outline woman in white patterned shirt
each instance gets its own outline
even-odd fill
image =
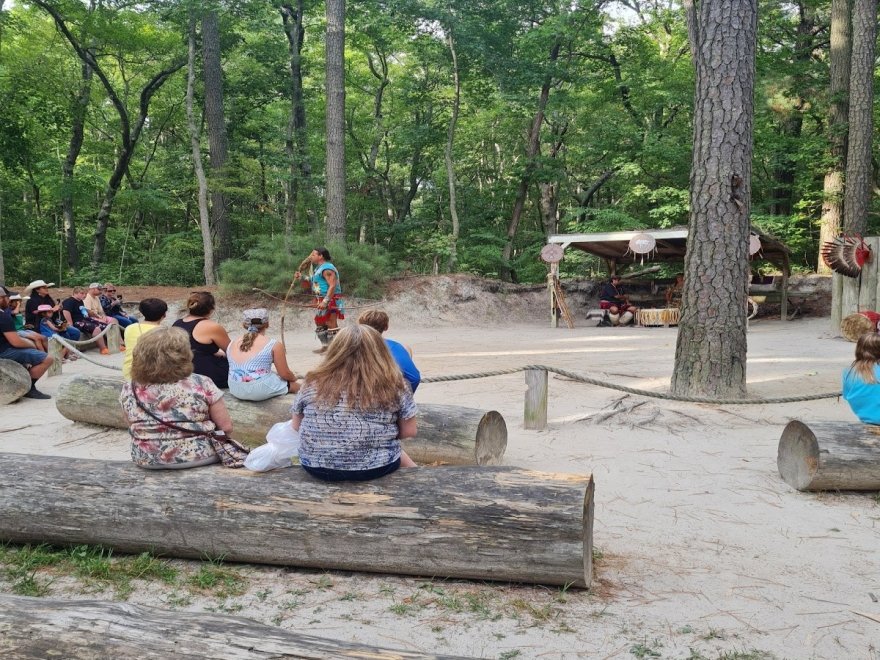
[[[330,345],[323,363],[308,373],[292,408],[292,427],[300,432],[301,442],[299,455],[302,466],[311,476],[330,481],[359,481],[377,478],[393,472],[399,467],[416,467],[401,446],[400,440],[416,436],[416,408],[411,392],[380,334],[371,327],[355,324],[342,329]]]
[[[243,327],[247,330],[245,334],[232,340],[226,350],[229,367],[228,385],[230,394],[239,399],[253,401],[260,401],[290,393],[296,393],[299,389],[294,372],[289,368],[283,344],[264,335],[269,325],[269,316],[266,308],[246,309],[243,314]]]

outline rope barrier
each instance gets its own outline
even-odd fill
[[[830,392],[792,397],[782,397],[758,399],[716,399],[708,397],[686,396],[680,396],[608,383],[602,380],[588,377],[569,371],[544,365],[527,365],[527,366],[503,370],[423,378],[421,383],[446,382],[512,374],[527,370],[541,370],[557,374],[575,381],[636,395],[667,400],[695,403],[705,403],[719,405],[756,405],[789,403],[841,397],[841,392]]]
[[[87,340],[81,340],[77,341],[65,339],[56,334],[50,336],[50,341],[55,341],[65,348],[77,355],[79,357],[93,364],[117,371],[123,371],[120,367],[99,362],[89,357],[73,345],[74,343],[82,345],[90,342]],[[102,333],[97,336],[92,338],[92,340],[96,339],[102,336],[106,333],[110,326],[108,326]]]

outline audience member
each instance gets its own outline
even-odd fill
[[[130,426],[132,460],[138,466],[149,469],[172,469],[189,468],[217,463],[219,458],[212,445],[210,435],[218,431],[232,435],[232,422],[220,391],[210,378],[193,373],[193,358],[187,334],[180,329],[161,327],[150,331],[138,341],[133,353],[131,380],[123,385],[119,400]]]
[[[139,311],[145,321],[134,323],[125,328],[124,338],[127,349],[123,361],[122,373],[125,379],[130,380],[133,357],[132,352],[141,337],[145,334],[159,327],[166,315],[168,306],[165,301],[157,298],[145,298],[139,302]]]
[[[206,291],[192,292],[187,301],[187,315],[182,319],[175,321],[173,326],[181,328],[189,335],[193,358],[194,373],[210,377],[219,388],[227,390],[229,365],[225,352],[231,340],[222,326],[209,318],[215,309],[215,300],[212,294]]]
[[[35,399],[48,399],[52,397],[37,390],[36,384],[39,379],[53,363],[53,358],[45,352],[36,349],[16,331],[13,319],[8,310],[10,296],[14,294],[4,286],[0,285],[0,359],[6,359],[14,361],[20,364],[29,372],[32,382],[30,390],[24,394],[25,397]]]
[[[90,284],[83,303],[92,321],[99,324],[102,328],[112,324],[118,324],[117,320],[105,314],[100,298],[103,288],[99,283],[95,282]]]
[[[104,338],[100,337],[103,327],[90,318],[88,311],[83,303],[87,291],[82,287],[76,286],[73,290],[72,295],[62,302],[62,311],[67,324],[80,331],[83,339],[93,338],[102,355],[109,354]]]
[[[870,332],[860,336],[856,344],[854,361],[843,373],[842,383],[843,387],[842,395],[860,421],[867,424],[880,425],[880,336],[875,332]]]
[[[60,302],[53,299],[49,293],[49,288],[56,285],[53,283],[46,283],[43,279],[32,281],[25,289],[25,295],[30,296],[27,301],[25,308],[25,325],[33,329],[38,329],[40,320],[37,316],[36,311],[40,305],[49,305],[53,307],[53,311],[57,313],[61,312],[61,306]]]
[[[389,318],[386,312],[379,310],[369,310],[364,312],[359,316],[358,323],[370,326],[380,333],[393,358],[398,365],[405,379],[409,384],[414,394],[420,383],[420,372],[414,363],[412,357],[412,352],[410,348],[384,336],[389,326]]]
[[[65,321],[62,326],[55,323],[53,308],[49,305],[42,305],[37,308],[37,312],[40,318],[40,332],[46,343],[53,335],[58,335],[67,338],[64,334],[68,329]],[[61,353],[63,360],[67,362],[67,359],[75,360],[79,358],[67,348],[63,346]]]
[[[117,288],[109,282],[104,284],[99,300],[105,315],[116,320],[123,329],[132,324],[137,322],[137,318],[130,316],[124,312],[121,295],[117,295]]]
[[[239,399],[253,401],[260,401],[285,394],[298,392],[299,388],[295,375],[288,365],[284,345],[276,340],[267,338],[264,334],[269,326],[269,314],[265,308],[246,309],[243,314],[243,326],[247,332],[231,341],[227,349],[227,355],[229,366],[229,393]]]
[[[416,436],[417,407],[398,367],[378,332],[366,325],[356,324],[341,329],[329,347],[324,360],[318,367],[308,373],[292,408],[292,427],[300,432],[301,444],[299,456],[303,468],[311,475],[327,481],[368,480],[386,475],[401,467],[415,467],[414,463],[401,447],[400,440]]]
[[[22,299],[20,294],[14,293],[9,300],[9,312],[12,317],[16,331],[21,337],[29,341],[33,347],[48,353],[48,340],[39,331],[27,329],[25,325],[24,315],[19,311]]]

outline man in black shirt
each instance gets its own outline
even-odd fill
[[[617,275],[612,275],[610,282],[605,284],[600,294],[600,308],[607,311],[609,319],[612,325],[626,325],[633,321],[637,308],[629,304],[627,295],[620,284],[621,278]]]
[[[46,353],[32,348],[30,343],[19,335],[15,329],[14,321],[8,310],[9,304],[9,299],[12,294],[5,286],[0,285],[0,359],[8,359],[16,362],[28,369],[32,382],[31,389],[23,396],[34,399],[50,399],[50,396],[37,390],[35,386],[37,381],[53,363],[53,358]]]

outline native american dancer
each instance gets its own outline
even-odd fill
[[[316,334],[323,347],[317,351],[323,353],[338,331],[338,320],[344,319],[344,303],[341,296],[342,292],[337,269],[331,262],[330,252],[324,246],[313,249],[307,260],[315,267],[314,274],[310,277],[297,270],[295,277],[310,281],[312,292],[315,297],[316,307],[314,318],[316,326]]]

